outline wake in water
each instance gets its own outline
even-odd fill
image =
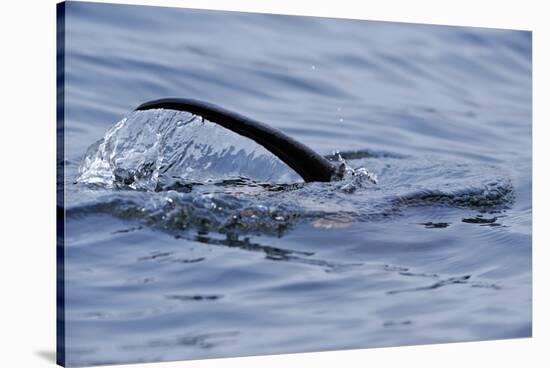
[[[89,148],[79,168],[77,182],[80,187],[78,200],[67,208],[69,216],[103,213],[140,220],[151,226],[174,232],[184,231],[190,228],[227,234],[254,233],[281,234],[298,221],[309,220],[315,227],[330,228],[346,227],[355,222],[390,218],[411,207],[430,206],[476,209],[481,212],[505,210],[514,199],[513,188],[509,179],[497,168],[445,161],[437,158],[413,158],[387,152],[362,151],[338,152],[326,157],[337,165],[345,167],[343,179],[327,183],[304,183],[300,176],[267,150],[251,140],[189,113],[160,109],[134,112],[111,128],[102,139]]]

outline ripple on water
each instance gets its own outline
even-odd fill
[[[435,157],[418,158],[385,152],[362,150],[338,152],[326,158],[345,166],[345,179],[328,183],[303,183],[295,173],[277,158],[254,142],[189,113],[160,109],[134,112],[111,128],[102,139],[89,148],[80,166],[77,181],[80,198],[69,196],[67,216],[84,216],[95,213],[108,213],[125,218],[137,219],[150,226],[175,233],[186,230],[213,231],[225,234],[259,233],[281,235],[298,222],[307,221],[322,229],[342,229],[356,222],[386,219],[399,215],[404,209],[418,206],[474,208],[481,212],[505,210],[514,200],[514,191],[509,179],[497,169],[466,162],[451,162]],[[479,216],[474,218],[463,218],[462,222],[494,225],[495,221]],[[425,222],[424,227],[441,229],[449,226],[447,222]]]

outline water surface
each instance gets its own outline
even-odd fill
[[[526,337],[531,335],[531,36],[529,32],[362,21],[68,2],[67,7],[65,61],[65,161],[66,236],[65,240],[66,354],[68,365],[141,362]],[[232,139],[202,120],[165,111],[130,114],[141,102],[164,97],[185,97],[211,102],[274,126],[333,160],[344,159],[349,169],[343,181],[305,184],[294,172],[253,144]],[[112,165],[94,159],[107,132],[126,118],[135,123],[102,148],[113,155]],[[177,144],[191,134],[194,149]],[[97,164],[86,177],[86,156]]]

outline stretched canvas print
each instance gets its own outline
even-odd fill
[[[58,363],[67,367],[366,348],[530,337],[532,329],[531,234],[532,221],[531,84],[531,32],[522,31],[142,6],[68,2],[58,4],[58,289]]]

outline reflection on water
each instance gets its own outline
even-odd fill
[[[66,157],[57,164],[65,166],[66,253],[66,344],[68,365],[138,362],[386,346],[531,336],[531,34],[526,32],[356,21],[95,4],[68,3],[66,51]],[[211,123],[185,113],[163,110],[128,113],[144,101],[170,96],[205,100],[273,125],[337,163],[344,159],[347,169],[344,180],[325,183],[306,183],[264,149]]]

